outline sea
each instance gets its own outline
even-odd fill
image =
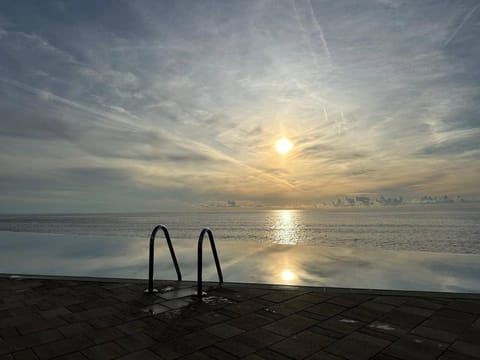
[[[480,204],[451,204],[447,205],[392,206],[364,208],[338,208],[303,210],[246,210],[235,208],[227,208],[182,212],[23,215],[0,215],[0,273],[115,277],[113,278],[146,278],[148,266],[148,248],[151,231],[157,224],[164,224],[169,230],[184,279],[196,280],[198,238],[202,229],[207,227],[212,230],[226,282],[240,282],[354,288],[441,291],[450,292],[480,292]],[[155,279],[175,279],[175,273],[163,233],[159,232],[155,241]],[[217,275],[213,262],[210,245],[207,237],[203,243],[205,280],[216,281]]]

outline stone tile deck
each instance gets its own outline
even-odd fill
[[[465,360],[480,359],[480,295],[336,289],[237,284],[225,284],[220,288],[211,288],[201,303],[194,295],[193,283],[157,282],[155,286],[164,290],[154,295],[144,294],[145,282],[134,280],[88,279],[61,277],[14,277],[0,276],[0,360],[27,359],[170,359],[200,360],[213,359],[242,359],[255,360],[283,359],[336,360],[340,359],[413,360],[418,359]]]

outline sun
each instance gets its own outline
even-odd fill
[[[280,138],[276,143],[275,147],[276,151],[280,154],[285,154],[289,152],[293,147],[293,144],[286,138]]]
[[[284,281],[293,281],[295,278],[296,277],[294,273],[291,271],[287,269],[288,270],[284,270],[281,274],[281,276]]]

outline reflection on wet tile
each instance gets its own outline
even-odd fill
[[[170,310],[170,309],[164,306],[158,304],[154,304],[143,308],[142,311],[153,315],[161,314],[162,313]]]

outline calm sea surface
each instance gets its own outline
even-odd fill
[[[480,291],[480,207],[469,204],[440,207],[432,206],[364,209],[304,210],[271,210],[243,211],[232,209],[207,212],[170,212],[137,214],[41,215],[0,215],[0,273],[24,273],[132,277],[146,277],[148,238],[153,227],[161,222],[169,228],[185,278],[195,279],[196,243],[200,230],[207,225],[213,230],[227,281],[264,282],[327,286],[385,288],[454,291]],[[158,278],[175,278],[163,240],[159,235],[156,259]],[[216,275],[210,261],[209,249],[206,243],[205,257],[206,277],[214,280]]]

